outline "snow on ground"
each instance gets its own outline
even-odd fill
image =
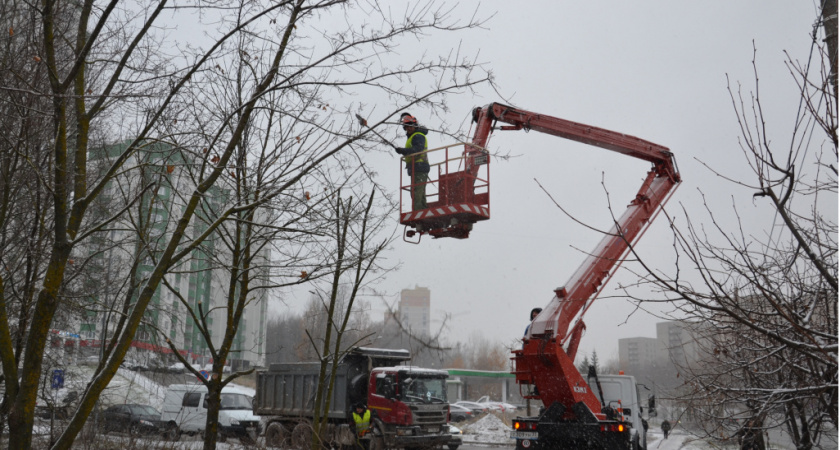
[[[493,414],[487,414],[472,424],[466,425],[461,428],[463,432],[462,439],[465,443],[481,443],[508,444],[514,442],[509,438],[510,426],[504,423],[500,418]]]
[[[647,435],[648,443],[648,450],[737,450],[741,447],[734,441],[730,443],[725,443],[698,438],[683,430],[676,430],[669,435],[668,439],[663,439],[663,433],[649,431]],[[787,450],[792,449],[792,447],[776,442],[770,442],[766,449],[771,450]]]
[[[727,444],[704,440],[692,435],[688,431],[681,429],[676,429],[665,440],[663,433],[652,425],[647,435],[647,450],[738,450],[738,445],[734,442]],[[493,414],[487,414],[475,422],[460,427],[463,433],[462,440],[466,444],[514,445],[514,440],[509,437],[511,428],[500,418]],[[771,443],[767,450],[788,450],[786,446],[775,443]]]
[[[124,393],[125,397],[123,402],[118,401],[113,403],[133,403],[148,404],[159,410],[162,404],[165,395],[166,387],[155,382],[140,373],[120,368],[108,387],[108,391],[115,392],[113,391]],[[110,399],[114,399],[113,395],[109,395]]]
[[[713,443],[696,437],[680,430],[676,430],[670,434],[667,439],[663,439],[664,435],[660,432],[653,432],[649,431],[647,435],[648,443],[647,450],[736,450],[740,447],[734,443],[729,445],[718,442]],[[777,449],[782,447],[776,447],[772,446],[768,449]]]
[[[117,372],[100,398],[104,406],[129,403],[144,404],[150,405],[159,410],[163,403],[167,386],[156,382],[142,373],[133,371],[120,367]],[[67,391],[75,390],[81,393],[94,373],[94,368],[89,366],[80,366],[73,371],[69,371],[65,379],[65,387],[57,392],[57,399],[63,398]],[[250,395],[255,395],[255,389],[244,386],[232,384],[230,386],[236,386]]]

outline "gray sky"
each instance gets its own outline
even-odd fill
[[[767,222],[768,210],[761,201],[753,202],[751,191],[733,186],[703,167],[700,160],[734,178],[752,180],[738,144],[739,131],[727,88],[727,73],[732,84],[742,83],[746,98],[755,89],[752,63],[754,42],[763,101],[772,133],[783,150],[793,125],[798,99],[795,84],[785,64],[785,50],[795,59],[807,59],[810,44],[809,35],[818,10],[812,2],[769,1],[707,2],[644,1],[636,2],[484,1],[478,13],[490,17],[486,29],[439,37],[432,36],[399,48],[403,57],[417,53],[448,53],[459,40],[463,54],[476,54],[493,71],[501,96],[489,90],[450,98],[446,122],[468,128],[471,109],[497,101],[532,111],[630,134],[671,148],[684,180],[667,209],[677,215],[682,204],[696,220],[708,221],[702,210],[701,190],[725,219],[733,202],[759,227]],[[537,185],[536,178],[566,210],[588,224],[604,230],[612,223],[607,206],[609,200],[619,216],[638,189],[650,164],[607,151],[539,133],[496,132],[489,145],[492,151],[518,155],[506,161],[496,159],[491,162],[491,220],[477,224],[468,240],[424,238],[419,246],[397,241],[386,257],[403,265],[377,287],[396,296],[401,289],[424,285],[432,291],[432,317],[453,313],[448,333],[452,340],[466,340],[472,332],[481,331],[486,337],[508,343],[522,336],[531,307],[546,305],[553,296],[553,289],[564,284],[600,238],[561,213]],[[633,276],[619,272],[584,318],[588,326],[579,352],[597,351],[602,359],[617,357],[617,338],[655,335],[656,317],[634,308],[616,289],[618,282],[632,282]],[[670,235],[661,217],[638,244],[638,249],[655,266],[667,271],[673,266]],[[396,154],[372,158],[384,184],[397,190],[401,168]],[[419,109],[410,111],[425,125],[438,129],[440,120]],[[432,132],[429,147],[451,143],[451,139]],[[400,145],[405,139],[400,129],[384,133]],[[468,16],[476,5],[463,1],[457,10]],[[373,317],[379,319],[382,311],[375,300]],[[401,233],[396,215],[393,226]]]

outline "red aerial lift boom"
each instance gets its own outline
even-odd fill
[[[541,399],[546,408],[553,408],[553,420],[569,423],[598,421],[605,423],[616,420],[616,415],[602,411],[602,404],[574,365],[574,360],[582,333],[585,327],[582,317],[617,268],[632,245],[639,239],[681,180],[672,154],[668,148],[632,136],[494,103],[474,110],[473,117],[476,127],[472,145],[466,145],[463,156],[464,170],[458,174],[463,184],[475,179],[480,167],[485,163],[487,143],[492,130],[533,130],[603,148],[650,162],[652,166],[641,186],[625,212],[615,223],[611,233],[605,236],[567,283],[554,291],[555,296],[531,324],[521,350],[513,351],[517,384],[536,387],[525,396]],[[424,231],[437,237],[456,232],[455,237],[466,237],[473,225],[462,219],[454,221],[458,231],[449,230],[445,218],[438,217],[434,223],[428,223]],[[462,198],[471,198],[468,191]],[[449,205],[439,204],[442,209]]]
[[[409,236],[427,234],[436,238],[442,237],[467,238],[475,222],[490,219],[489,195],[489,152],[485,149],[493,130],[534,130],[611,150],[651,162],[653,167],[633,204],[642,203],[642,197],[649,196],[656,203],[645,202],[652,211],[663,204],[665,199],[656,200],[656,192],[662,189],[663,180],[656,180],[661,176],[670,179],[666,193],[679,183],[679,176],[670,151],[665,147],[628,135],[527,111],[497,103],[493,103],[481,108],[474,108],[473,121],[476,125],[472,143],[464,146],[463,154],[451,157],[447,148],[443,161],[432,165],[437,169],[437,177],[427,184],[437,186],[436,200],[430,200],[427,209],[419,211],[401,211],[399,223],[415,229],[408,232]],[[401,189],[407,193],[411,190],[410,180],[401,183]],[[509,124],[495,127],[500,122]],[[436,155],[432,155],[429,159],[434,160]]]

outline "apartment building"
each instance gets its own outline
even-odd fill
[[[119,316],[113,307],[126,299],[129,287],[125,282],[131,271],[135,271],[137,286],[151,274],[160,253],[168,242],[177,221],[186,206],[185,201],[195,188],[189,169],[191,165],[184,152],[174,152],[162,145],[149,145],[134,155],[125,165],[126,176],[118,177],[103,190],[96,209],[104,215],[133,196],[139,196],[136,211],[128,211],[122,220],[104,232],[90,238],[90,243],[80,249],[100,271],[101,288],[95,291],[78,327],[82,347],[98,347],[102,341],[110,338]],[[145,319],[135,335],[132,352],[147,355],[154,355],[165,361],[172,361],[168,338],[191,362],[206,363],[209,359],[207,342],[189,311],[197,315],[202,311],[214,346],[221,345],[227,319],[228,272],[224,263],[228,247],[218,234],[212,234],[164,277],[166,281],[158,287],[147,309]],[[235,368],[264,364],[267,291],[253,291],[239,324],[229,360]],[[204,233],[212,220],[208,212],[226,207],[229,193],[224,189],[215,186],[208,193],[187,230],[188,239]],[[122,152],[127,144],[90,151],[89,160],[107,165],[109,160]],[[144,231],[144,240],[137,239],[135,230],[139,228]],[[260,276],[267,276],[267,268],[254,271]],[[256,260],[268,261],[268,254],[259,254]]]

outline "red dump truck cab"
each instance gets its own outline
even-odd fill
[[[447,427],[449,408],[446,393],[446,380],[449,374],[445,371],[408,366],[374,368],[370,373],[368,391],[368,407],[374,414],[375,433],[384,441],[384,448],[403,447],[428,447],[448,444],[450,438]]]

